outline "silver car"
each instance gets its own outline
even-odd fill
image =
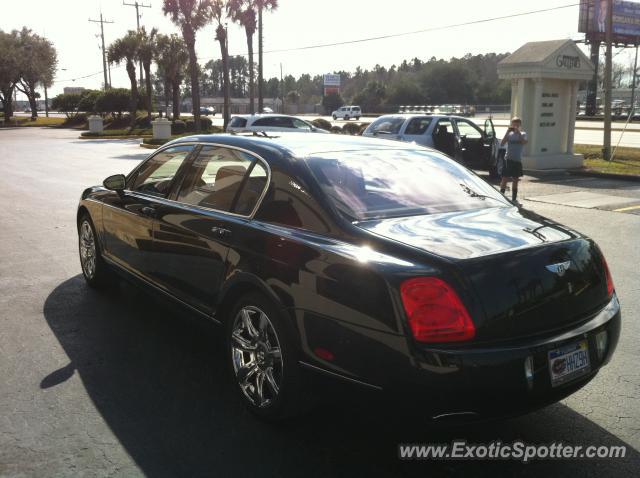
[[[492,121],[489,119],[485,121],[484,130],[472,121],[466,118],[451,115],[413,114],[396,114],[381,116],[370,124],[363,133],[363,136],[376,137],[412,142],[436,149],[446,154],[465,165],[489,169],[495,165],[499,144]]]
[[[248,132],[303,132],[326,133],[329,132],[317,127],[311,123],[296,117],[282,114],[255,114],[253,115],[236,115],[231,118],[226,130],[231,133]]]

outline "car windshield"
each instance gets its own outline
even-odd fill
[[[511,206],[494,188],[459,164],[436,152],[415,150],[370,150],[323,153],[309,157],[307,161],[322,189],[338,209],[353,221],[441,213],[493,207],[506,207]]]
[[[398,133],[406,118],[400,117],[382,117],[373,122],[368,128],[368,132],[375,134],[396,134]]]

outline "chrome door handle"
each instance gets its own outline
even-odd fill
[[[211,230],[214,234],[220,237],[229,237],[231,234],[231,230],[221,227],[212,227]]]
[[[141,208],[141,213],[144,215],[151,217],[155,217],[156,213],[156,209],[153,207],[147,206],[145,206]]]

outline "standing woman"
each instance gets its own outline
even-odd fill
[[[524,145],[528,142],[526,132],[522,131],[522,123],[519,118],[515,117],[511,120],[511,124],[500,144],[507,146],[506,159],[506,164],[503,171],[500,189],[501,193],[504,194],[509,181],[512,180],[512,201],[516,202],[518,190],[518,183],[523,174],[522,160],[522,156]]]

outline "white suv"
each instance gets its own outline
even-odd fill
[[[334,120],[341,119],[348,120],[352,118],[358,120],[362,114],[360,106],[343,106],[338,109],[332,112],[332,116]]]
[[[252,115],[237,115],[232,117],[227,127],[227,132],[304,132],[327,133],[329,132],[319,128],[308,122],[293,116],[278,114],[256,114]]]

